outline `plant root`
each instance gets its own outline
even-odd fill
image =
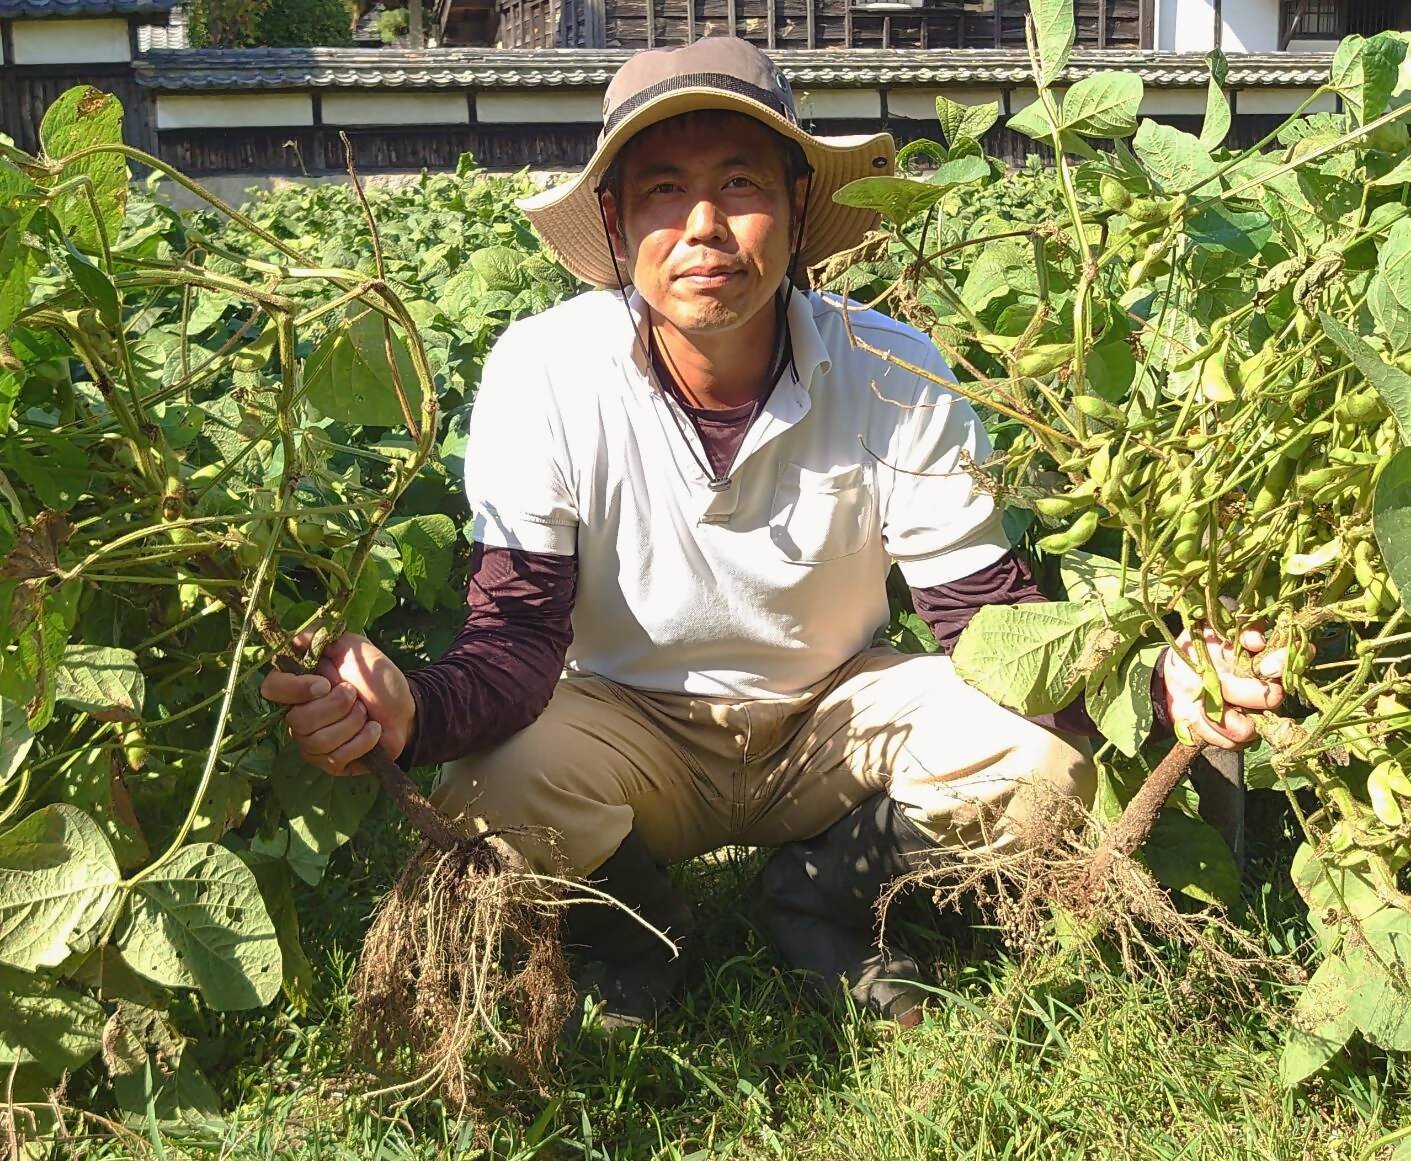
[[[492,1062],[507,1066],[520,1081],[541,1087],[553,1062],[557,1040],[572,1007],[574,993],[559,943],[559,909],[553,905],[553,889],[530,871],[502,839],[479,834],[446,847],[428,839],[412,856],[372,920],[350,988],[356,1000],[349,1031],[355,1053],[370,1065],[392,1065],[413,1078],[384,1091],[402,1093],[408,1101],[436,1092],[458,1115],[490,1110],[489,1090],[468,1069],[468,1055],[474,1050],[477,1075]]]
[[[1157,802],[1154,814],[1136,799],[1118,820],[1105,828],[1074,799],[1057,795],[1027,812],[1032,822],[1005,842],[970,857],[949,859],[897,882],[878,905],[884,911],[898,892],[917,885],[929,890],[937,907],[961,911],[969,901],[996,927],[1007,946],[1027,963],[1027,974],[1037,979],[1073,978],[1073,960],[1115,953],[1128,975],[1156,977],[1161,984],[1184,995],[1191,991],[1191,973],[1237,988],[1256,1001],[1259,981],[1274,978],[1296,981],[1302,975],[1296,964],[1272,957],[1217,904],[1198,911],[1179,907],[1171,895],[1134,856],[1179,775],[1158,798],[1155,771],[1148,783]]]

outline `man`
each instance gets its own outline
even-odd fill
[[[443,763],[434,801],[485,826],[528,828],[511,839],[536,867],[585,876],[677,940],[689,942],[691,918],[664,867],[729,843],[776,847],[757,890],[760,924],[783,958],[823,989],[844,981],[862,1006],[909,1024],[920,1018],[916,964],[876,948],[874,904],[891,879],[939,858],[1004,850],[1056,799],[1090,801],[1094,770],[1082,739],[1004,710],[958,680],[946,655],[905,656],[871,641],[888,616],[886,577],[894,561],[945,649],[983,603],[1043,600],[1003,533],[993,500],[973,488],[963,458],[985,459],[990,443],[970,406],[935,382],[850,346],[838,300],[795,288],[797,271],[860,241],[876,217],[835,204],[832,194],[851,179],[891,172],[895,155],[888,135],[824,140],[799,128],[788,83],[763,54],[741,40],[714,37],[680,49],[637,53],[608,86],[598,151],[580,176],[523,204],[545,241],[579,277],[600,288],[508,328],[487,360],[466,449],[468,499],[475,514],[469,620],[453,648],[430,668],[404,676],[365,638],[345,635],[322,659],[317,676],[269,675],[265,696],[290,706],[288,726],[308,760],[338,775],[379,743],[405,766]],[[565,937],[595,963],[594,984],[612,1018],[643,1018],[677,993],[683,966],[646,928],[615,907],[571,907]],[[1200,713],[1200,680],[1177,658],[1165,666],[1164,709],[1211,745],[1242,746],[1254,733],[1240,707],[1273,707],[1283,694],[1276,681],[1226,675],[1227,714],[1217,725]],[[944,382],[951,374],[925,335],[875,313],[856,311],[850,325],[870,342]]]

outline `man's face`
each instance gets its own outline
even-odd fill
[[[768,305],[787,274],[791,254],[795,201],[802,198],[802,182],[788,189],[782,157],[772,132],[751,118],[734,113],[717,118],[690,118],[649,127],[633,140],[623,168],[621,205],[605,197],[609,228],[626,242],[615,241],[631,281],[652,308],[683,334],[725,333],[749,321]]]

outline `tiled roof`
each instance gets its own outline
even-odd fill
[[[282,48],[153,52],[137,61],[137,77],[143,85],[164,91],[276,88],[403,88],[407,89],[597,87],[604,85],[629,54],[618,50],[372,49]],[[1026,52],[1016,50],[782,50],[772,54],[797,88],[899,85],[1027,84],[1031,75]],[[1136,70],[1148,85],[1159,87],[1203,86],[1209,76],[1203,54],[1129,51],[1075,52],[1063,78],[1069,82],[1104,69]],[[1331,53],[1231,54],[1228,82],[1231,87],[1316,86],[1328,78]]]
[[[84,17],[160,15],[169,12],[181,0],[0,0],[0,19],[47,17]]]

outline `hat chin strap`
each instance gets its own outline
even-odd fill
[[[814,172],[811,166],[806,176],[805,199],[793,245],[786,283],[788,289],[782,300],[777,293],[774,298],[776,315],[776,361],[768,373],[771,384],[783,373],[784,367],[779,361],[781,342],[780,327],[787,331],[787,308],[795,288],[794,280],[801,251]],[[601,222],[619,292],[632,324],[634,342],[643,359],[649,377],[659,394],[665,394],[654,370],[654,361],[641,336],[640,329],[628,303],[627,288],[616,254],[603,200],[603,191],[600,186],[595,192]],[[693,458],[708,481],[709,488],[715,492],[727,490],[731,485],[730,474],[718,478],[701,458],[686,432],[676,409],[668,404],[668,409]],[[762,386],[749,421],[751,425],[758,416],[766,390]],[[796,368],[793,373],[796,382],[798,377]],[[792,352],[788,360],[792,365]]]

